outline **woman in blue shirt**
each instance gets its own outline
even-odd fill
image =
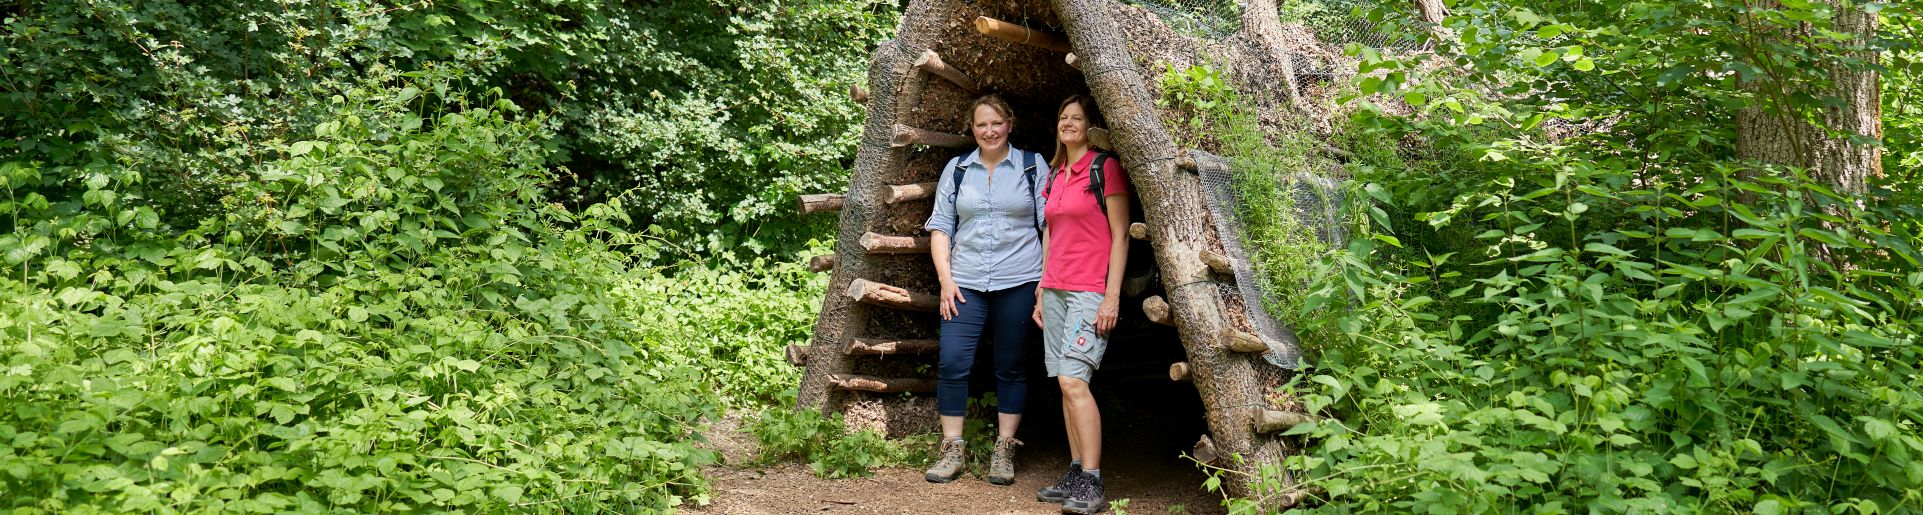
[[[965,469],[962,430],[968,395],[968,379],[979,343],[985,339],[992,342],[997,386],[998,437],[991,456],[988,482],[1004,486],[1014,482],[1014,448],[1021,443],[1014,439],[1026,399],[1026,371],[1021,361],[1035,328],[1029,320],[1036,301],[1035,289],[1042,272],[1040,232],[1042,221],[1041,181],[1049,165],[1040,154],[1016,149],[1007,142],[1016,122],[1009,104],[992,94],[971,102],[965,124],[979,149],[948,161],[937,186],[935,207],[925,227],[931,234],[931,252],[940,283],[940,361],[937,397],[943,435],[940,460],[925,473],[927,481],[943,483],[956,479]]]

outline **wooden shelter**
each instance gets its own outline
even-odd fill
[[[801,406],[846,414],[850,422],[897,435],[934,429],[933,359],[912,357],[936,352],[936,282],[922,225],[931,211],[933,187],[946,160],[973,146],[960,123],[967,102],[981,93],[996,92],[1015,105],[1018,120],[1011,142],[1021,148],[1051,152],[1055,106],[1070,93],[1093,93],[1105,115],[1108,132],[1094,134],[1098,145],[1116,151],[1128,171],[1145,215],[1129,228],[1152,263],[1127,277],[1124,320],[1160,328],[1173,358],[1156,366],[1155,375],[1192,384],[1206,417],[1208,434],[1200,435],[1192,454],[1197,460],[1250,474],[1226,476],[1231,493],[1258,498],[1275,507],[1292,505],[1302,494],[1286,480],[1270,491],[1258,491],[1248,478],[1265,465],[1278,465],[1291,446],[1278,432],[1311,418],[1276,390],[1295,362],[1293,333],[1260,330],[1265,321],[1236,293],[1238,281],[1251,281],[1235,247],[1234,227],[1211,215],[1204,177],[1226,171],[1227,161],[1178,144],[1198,139],[1183,132],[1182,116],[1158,107],[1157,79],[1166,71],[1205,62],[1223,69],[1240,95],[1271,117],[1301,117],[1294,64],[1305,54],[1328,51],[1284,33],[1272,0],[1250,0],[1242,6],[1240,30],[1222,39],[1178,34],[1152,12],[1112,0],[911,0],[894,39],[881,44],[871,56],[867,87],[850,90],[853,101],[865,103],[868,115],[850,187],[844,194],[805,195],[799,200],[802,213],[840,211],[836,253],[811,259],[814,269],[833,273],[810,346],[789,348],[789,361],[807,368],[798,392]]]

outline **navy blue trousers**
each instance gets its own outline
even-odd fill
[[[970,374],[979,345],[986,339],[992,343],[996,383],[997,413],[1023,414],[1027,391],[1026,372],[1023,361],[1028,343],[1035,336],[1036,328],[1031,318],[1035,304],[1035,281],[992,292],[982,292],[960,287],[960,292],[966,302],[957,305],[958,315],[940,324],[940,360],[937,396],[939,414],[945,416],[963,416],[966,410]]]

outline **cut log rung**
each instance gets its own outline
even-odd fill
[[[882,356],[902,354],[923,354],[937,352],[940,347],[939,340],[929,339],[886,339],[854,338],[845,352],[850,355],[871,355]]]
[[[965,148],[974,144],[971,139],[963,135],[935,132],[899,124],[894,126],[890,141],[890,145],[894,147],[903,147],[918,144],[949,148]]]
[[[866,391],[880,393],[917,393],[934,392],[936,384],[936,380],[925,378],[888,378],[860,375],[829,374],[829,382],[838,389]]]
[[[870,254],[901,254],[928,253],[930,249],[930,237],[890,236],[869,232],[862,235],[857,242]]]
[[[827,211],[838,211],[843,207],[845,200],[845,194],[806,194],[798,196],[797,204],[800,214],[805,215]]]
[[[836,255],[831,254],[813,256],[809,260],[808,267],[811,272],[826,272],[835,268],[837,259]]]
[[[979,88],[973,80],[961,72],[946,64],[937,53],[932,50],[925,50],[913,63],[915,67],[948,80],[970,93],[978,92]]]
[[[937,183],[933,182],[900,185],[889,185],[890,193],[887,204],[893,204],[932,197],[936,189]]]
[[[1220,334],[1221,343],[1225,347],[1237,352],[1250,353],[1260,353],[1265,352],[1271,347],[1256,335],[1230,328],[1225,327]]]
[[[869,281],[865,279],[854,279],[844,294],[857,302],[876,306],[908,310],[931,312],[938,311],[938,296],[921,292],[914,292],[895,286]]]
[[[1152,296],[1143,300],[1143,309],[1146,316],[1151,322],[1164,325],[1176,325],[1171,318],[1170,305],[1160,296]]]
[[[1058,52],[1070,52],[1072,48],[1066,36],[1051,32],[1035,30],[1021,25],[983,16],[975,19],[974,24],[979,33],[1007,41],[1052,50]]]

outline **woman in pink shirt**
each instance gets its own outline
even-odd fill
[[[1126,262],[1129,215],[1128,180],[1115,156],[1091,146],[1087,131],[1101,123],[1092,98],[1076,94],[1064,100],[1058,111],[1057,143],[1047,188],[1042,240],[1044,263],[1033,318],[1043,329],[1047,373],[1059,381],[1071,456],[1069,470],[1060,480],[1038,492],[1038,501],[1063,503],[1062,512],[1090,514],[1102,512],[1106,504],[1100,469],[1100,413],[1088,386],[1105,350],[1110,330],[1115,327],[1120,307],[1122,276]]]

